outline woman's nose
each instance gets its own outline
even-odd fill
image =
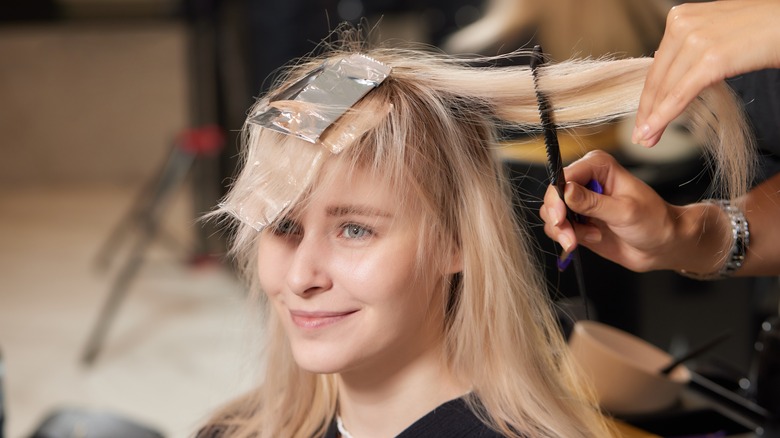
[[[307,295],[323,291],[329,290],[332,285],[331,278],[327,268],[327,245],[324,238],[320,236],[309,235],[303,237],[298,244],[293,252],[288,269],[286,281],[288,286],[292,292],[298,295]]]

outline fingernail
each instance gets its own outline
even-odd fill
[[[558,258],[556,263],[559,270],[560,272],[565,271],[571,262],[573,258],[573,254],[571,253],[563,252],[565,253],[561,254],[560,258]]]
[[[602,235],[600,231],[596,230],[591,230],[586,233],[583,237],[583,241],[590,243],[597,243],[601,241],[602,237]]]
[[[650,130],[650,126],[646,123],[636,127],[635,128],[632,134],[632,143],[637,144],[644,140],[648,137]]]
[[[567,182],[567,186],[566,190],[568,193],[566,197],[569,202],[573,204],[579,203],[583,199],[583,195],[581,191],[570,182]]]
[[[637,144],[639,139],[638,140],[639,132],[640,132],[638,127],[636,125],[633,129],[631,137],[631,140],[632,144]]]
[[[559,242],[565,251],[569,251],[573,243],[571,239],[566,235],[562,233],[559,237]]]
[[[660,134],[654,134],[656,135],[651,135],[641,141],[640,144],[641,145],[647,148],[651,148],[657,144],[660,138]]]

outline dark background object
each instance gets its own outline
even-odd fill
[[[749,394],[760,405],[768,410],[774,418],[780,420],[780,316],[775,316],[763,322],[755,345],[754,372],[750,377],[750,390]]]
[[[5,0],[0,8],[0,23],[24,23],[34,21],[47,21],[60,18],[62,13],[59,3],[53,0]]]
[[[98,412],[76,409],[64,409],[53,412],[47,416],[41,424],[33,433],[30,438],[62,438],[79,437],[102,438],[164,438],[161,433],[147,426],[111,413]]]

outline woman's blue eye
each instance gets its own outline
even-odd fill
[[[348,224],[342,227],[342,236],[349,239],[358,239],[362,238],[367,237],[371,234],[371,231],[364,227],[356,224]]]

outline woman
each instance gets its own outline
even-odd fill
[[[336,71],[338,66],[354,67],[355,44],[345,43],[325,55],[293,66],[286,79],[252,110],[244,131],[245,166],[219,211],[238,218],[234,250],[266,311],[267,333],[263,382],[254,390],[228,405],[213,417],[200,436],[273,437],[459,436],[602,437],[611,435],[586,385],[577,378],[523,230],[513,215],[510,190],[497,157],[498,130],[503,124],[538,130],[539,118],[531,73],[527,67],[474,68],[461,61],[417,50],[377,49],[362,52],[392,70],[383,81],[332,123],[317,139],[302,140],[306,116],[325,114],[342,94],[327,92],[319,103],[291,98],[326,71]],[[551,97],[558,123],[563,126],[602,122],[635,110],[649,59],[614,62],[579,61],[541,67],[538,86]],[[726,136],[726,145],[745,151],[741,126],[730,97],[720,88],[705,93],[695,115],[708,114],[699,130],[708,133],[718,119]],[[270,113],[284,120],[275,124],[263,118]],[[744,172],[732,173],[737,189]]]

